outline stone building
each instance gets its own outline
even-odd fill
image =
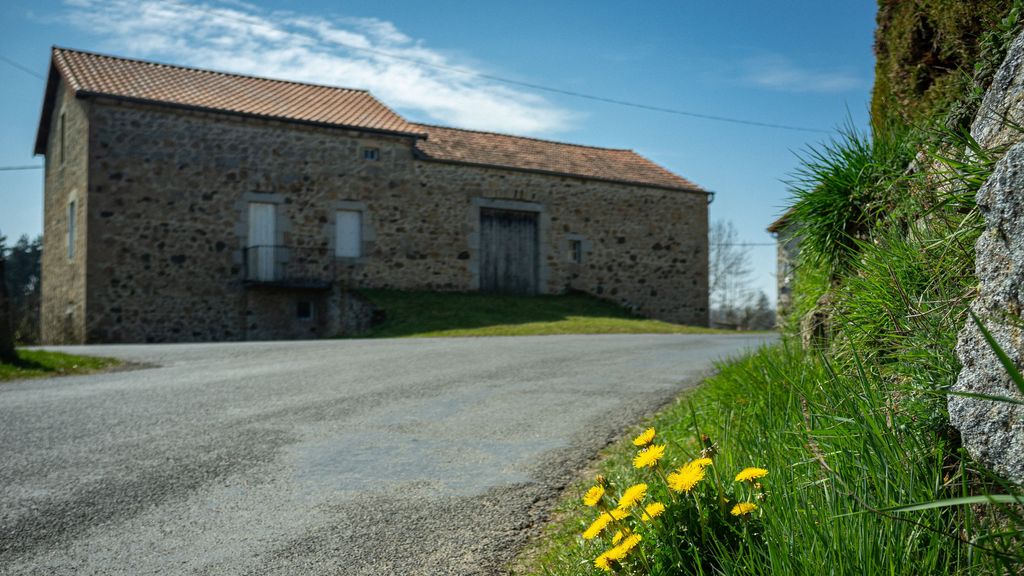
[[[779,323],[791,312],[793,306],[793,293],[796,263],[799,252],[800,237],[796,230],[790,224],[791,208],[768,226],[767,231],[775,237],[777,253],[777,303],[776,318]]]
[[[707,324],[707,193],[699,187],[628,150],[599,148],[409,122],[363,91],[207,71],[54,48],[35,151],[45,155],[45,214],[42,288],[42,337],[45,342],[160,342],[322,337],[357,329],[364,314],[359,288],[454,291],[489,290],[544,295],[580,290],[618,303],[646,316],[696,325]]]

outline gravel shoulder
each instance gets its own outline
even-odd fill
[[[106,356],[157,367],[142,370],[7,383],[0,392],[0,574],[497,574],[545,519],[561,491],[598,450],[709,371],[714,361],[774,339],[772,335],[619,335],[416,340],[341,341],[69,347],[58,350]]]

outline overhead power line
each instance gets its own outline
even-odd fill
[[[777,246],[777,243],[725,243],[713,244],[713,246],[730,246],[728,247],[737,246],[748,247],[755,246]]]
[[[709,114],[608,97],[512,79],[504,77],[426,61],[420,59],[338,41],[333,43],[348,49],[412,63],[422,67],[438,69],[531,89],[582,99],[655,112],[720,122],[766,128],[816,133],[832,133],[828,130],[787,124],[774,123],[720,115]],[[276,31],[278,30],[262,22],[242,19],[222,12],[218,13],[201,6],[186,6],[173,1],[182,8],[195,10],[215,17],[228,19],[246,25]],[[45,77],[30,68],[0,54],[0,60],[11,66],[36,78],[45,81]]]
[[[472,71],[457,67],[435,63],[372,48],[358,46],[338,41],[333,42],[338,45],[349,49],[373,54],[397,60],[411,62],[423,67],[439,69],[532,89],[593,101],[651,111],[715,121],[768,128],[817,133],[831,133],[831,131],[817,128],[767,122],[726,116],[707,114],[612,98],[516,80],[494,75]],[[228,19],[245,25],[258,27],[277,32],[277,29],[262,22],[242,19],[222,12],[218,13],[201,6],[184,5],[178,2],[171,2],[182,8],[195,10],[215,17]]]
[[[32,170],[36,170],[44,168],[42,165],[23,165],[21,166],[0,166],[0,171],[13,171]]]
[[[0,60],[13,67],[23,72],[41,80],[46,80],[45,77],[28,67],[21,64],[5,56],[0,55]]]

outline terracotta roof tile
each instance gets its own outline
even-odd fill
[[[54,47],[50,81],[36,145],[36,153],[44,153],[48,123],[48,104],[54,95],[56,69],[76,93],[105,96],[293,121],[419,136],[416,145],[417,155],[426,160],[489,166],[683,190],[703,192],[702,188],[629,150],[592,147],[500,134],[410,123],[365,91],[270,79],[147,62]]]
[[[627,183],[704,192],[702,188],[694,183],[671,172],[630,150],[591,147],[509,135],[418,124],[417,128],[427,133],[427,139],[417,141],[416,146],[419,156],[430,160],[509,168]]]
[[[287,120],[406,134],[419,134],[419,129],[385,106],[366,91],[238,75],[108,56],[60,48],[54,48],[53,63],[77,93],[101,95]]]

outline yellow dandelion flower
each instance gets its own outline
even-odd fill
[[[612,516],[607,513],[603,513],[597,517],[583,533],[582,537],[587,540],[590,540],[598,536],[607,526],[612,520]]]
[[[646,446],[652,443],[656,433],[654,427],[647,429],[639,435],[633,439],[633,443],[635,446],[642,447]]]
[[[665,510],[665,505],[660,502],[654,502],[645,506],[644,512],[642,515],[641,519],[646,522],[661,515]]]
[[[698,466],[705,467],[712,465],[713,462],[711,458],[704,457],[693,461],[693,464]]]
[[[629,487],[625,490],[619,500],[618,505],[619,510],[628,512],[628,510],[641,501],[644,497],[648,489],[648,485],[644,483],[640,483]]]
[[[622,540],[623,536],[623,532],[620,530],[613,535],[612,539],[612,543],[613,545],[617,544]]]
[[[735,478],[735,482],[752,481],[768,474],[766,469],[754,467],[748,467],[741,471]]]
[[[629,516],[629,511],[626,509],[616,508],[618,509],[613,509],[610,513],[611,517],[615,520],[621,520]]]
[[[594,562],[595,567],[605,570],[610,572],[617,568],[617,563],[623,560],[641,540],[641,536],[637,534],[632,534],[622,539],[619,544],[606,551],[596,558]],[[615,535],[620,538],[621,533]]]
[[[749,502],[742,502],[737,504],[732,508],[731,513],[734,516],[739,516],[747,514],[756,509],[758,507],[754,504]]]
[[[700,481],[704,479],[706,474],[705,467],[700,465],[695,462],[691,462],[669,474],[666,479],[670,488],[676,492],[689,493]]]
[[[622,541],[616,548],[623,559],[641,540],[641,536],[638,534],[631,534]]]
[[[603,553],[597,557],[594,561],[594,565],[598,568],[608,572],[613,572],[614,568],[612,564],[613,560],[609,555],[610,550]]]
[[[652,445],[638,452],[633,461],[634,468],[654,467],[664,454],[666,446],[664,445]]]
[[[605,491],[603,487],[598,485],[595,485],[588,490],[583,497],[583,503],[588,507],[596,505],[604,495]]]

